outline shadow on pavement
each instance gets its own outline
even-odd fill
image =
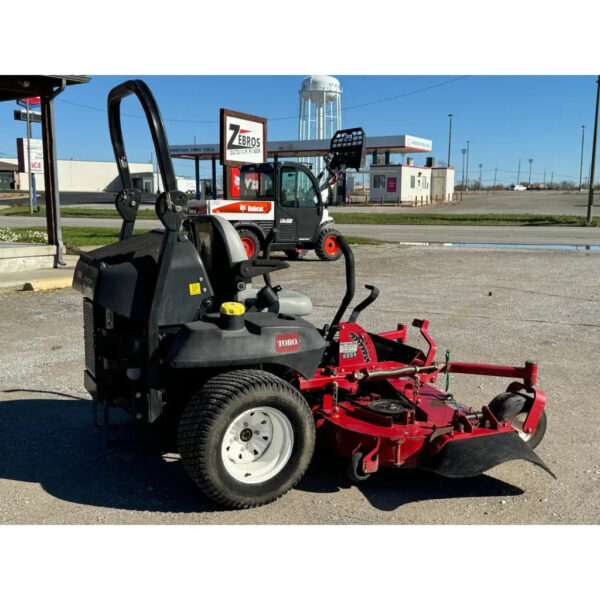
[[[0,401],[0,479],[37,482],[51,495],[70,502],[116,509],[165,512],[214,512],[222,509],[202,495],[188,478],[177,460],[169,462],[164,459],[155,439],[140,436],[135,433],[126,441],[108,442],[106,431],[93,425],[91,400],[50,391],[22,390],[11,390],[29,394],[23,399]],[[58,396],[51,398],[34,397],[38,394]]]
[[[57,498],[74,503],[116,509],[174,513],[213,512],[225,510],[203,496],[186,475],[177,459],[169,460],[162,453],[156,437],[140,435],[144,428],[132,426],[128,440],[108,442],[105,430],[94,427],[91,400],[57,392],[38,390],[4,390],[3,394],[21,392],[30,396],[23,399],[5,400],[0,393],[0,479],[4,479],[39,483],[45,491]],[[385,511],[392,511],[405,504],[424,500],[463,497],[511,496],[523,494],[521,489],[486,475],[460,480],[448,479],[428,472],[408,470],[383,470],[368,480],[356,485],[374,508]],[[333,493],[353,485],[345,476],[343,462],[319,451],[309,469],[296,488],[313,493]],[[115,416],[121,413],[121,424],[127,424],[127,415],[114,410]]]
[[[491,497],[516,496],[524,493],[522,489],[485,474],[470,478],[452,479],[422,470],[410,469],[382,469],[365,481],[358,483],[351,482],[344,474],[345,463],[339,459],[321,451],[317,459],[313,461],[306,475],[300,482],[297,488],[307,492],[320,493],[334,493],[339,490],[356,486],[374,508],[384,511],[392,511],[406,504],[427,500],[472,497]]]

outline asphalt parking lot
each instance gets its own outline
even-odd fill
[[[363,284],[372,283],[381,289],[380,299],[361,316],[361,323],[373,331],[386,330],[416,317],[431,319],[430,330],[441,354],[449,347],[452,360],[520,365],[527,360],[537,360],[540,371],[539,387],[548,394],[548,431],[537,452],[557,475],[556,481],[536,466],[520,461],[505,463],[480,476],[463,480],[448,480],[425,472],[385,471],[358,486],[347,481],[336,465],[318,456],[299,485],[276,503],[246,511],[222,510],[204,498],[187,479],[175,454],[164,456],[140,437],[108,445],[104,433],[92,425],[91,404],[82,384],[83,356],[81,297],[70,290],[41,293],[0,293],[0,522],[27,524],[143,524],[222,524],[239,523],[302,524],[600,524],[600,418],[598,357],[600,353],[600,252],[381,246],[355,248],[357,264],[357,299],[362,299]],[[310,319],[319,326],[331,318],[343,293],[343,264],[304,260],[273,276],[273,282],[311,295],[315,309]],[[508,380],[454,375],[451,390],[457,398],[475,406],[484,404],[507,387]],[[409,341],[421,340],[416,329]]]

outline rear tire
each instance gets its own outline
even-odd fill
[[[315,248],[315,251],[319,259],[325,261],[334,261],[339,259],[342,254],[341,249],[337,241],[337,237],[341,235],[336,229],[326,229],[321,232],[318,238],[317,244]]]
[[[241,239],[247,254],[249,260],[255,259],[259,252],[261,244],[258,236],[255,232],[250,229],[237,229],[238,233]]]
[[[263,505],[280,497],[297,484],[309,465],[315,446],[315,428],[313,416],[305,400],[297,390],[281,379],[267,372],[251,369],[244,369],[221,374],[208,380],[186,405],[179,427],[178,443],[184,469],[205,494],[220,504],[235,508],[247,508]]]
[[[533,449],[537,447],[543,438],[545,434],[547,426],[547,417],[544,409],[541,415],[536,428],[532,434],[528,434],[523,431],[523,426],[533,402],[528,396],[512,392],[505,392],[495,397],[489,404],[489,408],[496,418],[502,421],[509,420],[511,424],[517,431],[522,439]]]

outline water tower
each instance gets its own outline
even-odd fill
[[[299,93],[299,131],[298,140],[330,139],[337,130],[341,129],[341,97],[342,91],[339,81],[334,77],[323,75],[307,76],[303,81]],[[314,173],[317,177],[324,165],[322,157],[317,157],[315,161]]]

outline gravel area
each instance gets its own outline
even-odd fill
[[[380,287],[381,297],[361,316],[361,323],[373,331],[390,329],[398,322],[411,322],[413,318],[427,318],[441,355],[449,347],[453,360],[519,365],[530,359],[539,362],[541,389],[547,393],[548,432],[537,451],[557,475],[556,481],[539,468],[522,461],[508,462],[472,479],[448,480],[425,472],[385,471],[356,487],[345,479],[338,466],[318,456],[297,488],[272,505],[245,511],[222,510],[204,498],[187,479],[175,454],[163,456],[140,434],[128,441],[107,443],[105,432],[93,426],[90,400],[82,385],[83,355],[81,296],[69,290],[43,293],[0,293],[0,522],[40,524],[153,523],[390,524],[600,524],[600,444],[596,432],[600,429],[599,374],[596,364],[600,355],[600,253],[557,251],[382,246],[355,248],[358,269],[357,300],[363,298],[363,284],[370,283]],[[274,283],[310,294],[316,309],[310,319],[319,326],[331,318],[343,293],[343,264],[314,261],[310,257],[273,276]],[[508,380],[456,375],[452,377],[452,393],[467,404],[482,405],[504,389]],[[408,341],[418,342],[421,338],[415,329]]]

